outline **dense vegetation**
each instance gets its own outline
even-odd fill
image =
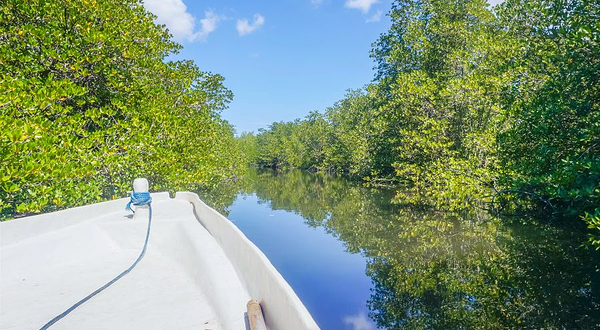
[[[0,150],[0,220],[24,214],[48,211],[126,195],[131,186],[131,179],[137,176],[147,177],[155,190],[191,189],[213,185],[233,175],[240,156],[233,137],[233,128],[218,115],[234,96],[224,86],[222,76],[201,71],[192,61],[171,61],[168,56],[176,53],[181,46],[173,42],[166,28],[153,23],[154,16],[146,11],[139,0],[88,1],[84,0],[55,1],[35,0],[30,1],[6,0],[0,6]]]
[[[390,13],[392,27],[375,42],[371,54],[376,63],[375,80],[360,90],[353,91],[322,114],[312,113],[304,119],[286,123],[274,123],[255,137],[247,135],[243,144],[251,147],[258,165],[279,168],[291,167],[343,173],[375,183],[390,182],[404,185],[397,197],[403,203],[424,203],[453,211],[477,207],[512,213],[531,210],[564,219],[584,218],[591,228],[600,229],[600,89],[598,83],[600,68],[600,2],[588,0],[559,1],[537,0],[508,0],[491,10],[483,0],[395,0]],[[592,243],[600,247],[600,241],[592,238]]]

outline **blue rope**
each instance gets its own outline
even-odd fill
[[[135,206],[148,205],[150,204],[152,199],[149,192],[138,192],[132,191],[132,193],[130,197],[130,200],[126,206],[126,209],[134,212],[131,207],[132,203]]]
[[[39,329],[41,330],[45,330],[73,311],[78,307],[113,284],[132,270],[141,260],[144,256],[146,251],[150,233],[152,215],[151,198],[149,192],[144,192],[138,193],[133,191],[130,198],[130,202],[127,204],[126,209],[132,210],[131,207],[132,204],[136,206],[147,205],[149,206],[149,215],[147,231],[142,251],[133,264],[110,281],[73,305],[63,312],[55,317]]]

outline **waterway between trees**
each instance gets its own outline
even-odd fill
[[[591,329],[600,328],[600,253],[580,247],[586,238],[584,233],[552,224],[542,224],[522,218],[498,218],[482,212],[459,214],[415,206],[402,206],[394,203],[395,190],[372,188],[338,177],[295,170],[283,172],[251,172],[244,180],[208,193],[200,193],[207,202],[226,214],[267,256],[290,284],[323,330],[334,329],[366,330],[379,328],[396,329]]]

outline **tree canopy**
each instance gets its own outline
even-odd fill
[[[373,45],[371,55],[376,64],[375,79],[361,90],[353,91],[321,115],[314,113],[305,119],[287,123],[276,123],[257,135],[258,165],[335,171],[372,182],[392,182],[404,186],[398,192],[398,201],[419,204],[424,201],[435,207],[456,211],[477,207],[504,212],[534,211],[558,219],[584,218],[591,228],[600,228],[600,99],[598,83],[600,56],[600,4],[596,1],[509,0],[491,9],[485,0],[395,0],[390,11],[391,26]],[[600,249],[600,241],[592,237],[590,241]]]
[[[234,96],[223,84],[223,76],[203,71],[191,61],[169,59],[182,47],[171,40],[166,27],[154,23],[154,17],[136,0],[76,1],[6,0],[0,6],[0,150],[0,208],[3,219],[124,196],[130,188],[131,178],[142,176],[149,178],[153,189],[170,190],[212,185],[234,174],[236,161],[241,157],[234,141],[232,127],[219,116]]]

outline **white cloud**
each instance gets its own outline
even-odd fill
[[[347,0],[344,6],[348,8],[357,9],[361,10],[364,14],[368,13],[372,5],[380,1],[378,0]]]
[[[366,22],[369,23],[374,22],[378,22],[380,21],[383,14],[383,11],[381,10],[377,10],[373,15],[368,18],[367,18]]]
[[[310,1],[311,5],[314,5],[312,6],[316,7],[320,6],[323,2],[325,0],[312,0]]]
[[[361,312],[356,315],[352,316],[347,316],[343,318],[344,323],[351,326],[353,330],[376,330],[376,328],[372,321],[368,318],[364,312]]]
[[[206,41],[208,35],[216,29],[217,25],[221,18],[215,14],[212,10],[205,11],[205,18],[200,19],[200,30],[195,31],[196,25],[196,18],[187,11],[187,7],[182,0],[144,0],[143,4],[146,9],[157,16],[156,22],[160,24],[165,24],[176,41],[193,41],[197,40]]]
[[[236,26],[239,35],[242,36],[246,35],[251,33],[263,25],[265,21],[265,19],[262,15],[258,14],[255,14],[253,18],[253,22],[250,24],[247,19],[238,20]]]
[[[201,40],[206,41],[208,35],[216,29],[217,25],[221,18],[215,14],[212,10],[208,10],[210,11],[205,11],[205,18],[201,19],[200,20],[201,29],[194,34],[195,39],[197,38]]]

